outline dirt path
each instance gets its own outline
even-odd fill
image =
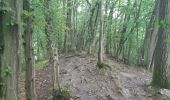
[[[146,87],[150,82],[150,73],[149,73],[143,69],[140,68],[128,67],[123,64],[120,64],[114,61],[109,60],[109,63],[113,66],[112,70],[100,71],[96,68],[96,64],[97,60],[95,59],[88,58],[72,57],[67,58],[63,57],[60,60],[61,73],[60,74],[62,86],[67,87],[69,88],[73,96],[77,97],[79,98],[75,100],[152,100],[151,94],[148,93],[144,91]],[[36,76],[38,100],[48,100],[51,96],[51,78],[50,73],[51,75],[51,70],[48,66],[47,68],[41,70],[37,72]]]

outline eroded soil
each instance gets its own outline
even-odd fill
[[[149,93],[145,91],[145,88],[149,85],[151,78],[151,74],[147,71],[143,69],[138,67],[138,68],[127,66],[125,64],[119,63],[113,60],[108,60],[107,58],[107,63],[113,68],[107,68],[107,70],[101,70],[97,69],[96,65],[97,61],[95,58],[91,58],[78,56],[68,56],[66,57],[61,57],[60,60],[60,78],[62,87],[67,87],[70,91],[72,95],[72,100],[125,100],[152,100],[152,94]],[[37,71],[36,74],[36,85],[38,100],[49,100],[51,97],[51,75],[49,74],[52,74],[51,68],[47,67],[45,68]]]

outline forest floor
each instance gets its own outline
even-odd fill
[[[67,87],[67,89],[69,89],[71,94],[73,98],[70,100],[153,100],[152,94],[146,91],[146,89],[150,83],[151,79],[151,73],[142,68],[129,66],[119,62],[117,62],[113,59],[106,59],[106,61],[104,61],[112,67],[110,68],[99,70],[96,66],[97,60],[98,59],[94,58],[79,56],[66,56],[64,57],[60,57],[60,75],[61,83],[62,87]],[[46,67],[44,68],[36,71],[36,85],[38,100],[49,100],[51,97],[51,90],[52,92],[51,84],[52,86],[51,75],[52,71],[50,67]],[[75,98],[77,99],[72,99]]]

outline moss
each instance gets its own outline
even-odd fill
[[[71,94],[70,90],[67,88],[62,88],[61,91],[57,90],[54,90],[53,95],[53,100],[70,100]]]

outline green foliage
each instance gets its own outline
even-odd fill
[[[44,61],[40,61],[36,62],[35,67],[37,70],[43,69],[43,68],[47,66],[48,62],[48,60],[42,60]]]
[[[164,42],[169,43],[170,43],[170,38],[168,38],[164,40]]]
[[[127,51],[130,43],[132,47],[133,48],[130,53],[131,55],[130,59],[131,63],[136,64],[137,62],[138,51],[139,47],[143,44],[145,32],[146,27],[152,13],[151,13],[153,9],[154,5],[154,0],[150,0],[144,1],[142,0],[141,8],[139,14],[139,18],[136,19],[137,14],[138,12],[140,0],[132,0],[128,5],[127,3],[129,2],[122,0],[115,0],[117,1],[112,1],[108,2],[108,16],[110,8],[112,5],[112,3],[115,3],[113,15],[111,19],[106,20],[107,24],[105,30],[106,28],[106,32],[108,24],[111,24],[110,30],[111,28],[110,36],[111,40],[109,42],[112,46],[115,45],[115,47],[110,47],[112,48],[111,52],[115,57],[116,50],[118,46],[121,36],[123,28],[123,26],[126,26],[127,31],[123,33],[126,41],[125,40],[124,49],[125,47]],[[36,56],[38,56],[39,60],[43,60],[48,57],[47,56],[47,41],[45,29],[47,26],[46,17],[50,16],[52,21],[52,25],[50,27],[53,29],[50,33],[50,38],[53,42],[53,43],[57,44],[59,49],[59,53],[62,53],[64,46],[64,41],[67,28],[65,23],[66,19],[66,13],[67,7],[63,7],[63,2],[59,0],[51,0],[50,4],[50,8],[49,10],[46,6],[46,0],[32,0],[31,3],[33,8],[33,12],[28,12],[24,11],[23,15],[27,17],[33,17],[34,19],[34,24],[33,28],[34,36],[34,52]],[[79,41],[79,36],[83,35],[82,36],[83,42],[82,47],[86,49],[87,48],[88,48],[89,37],[91,37],[88,33],[88,29],[90,14],[91,14],[90,10],[94,7],[97,0],[94,0],[90,1],[91,5],[91,7],[87,4],[86,0],[76,0],[78,1],[71,1],[76,3],[70,8],[78,7],[76,8],[78,8],[76,21],[77,19],[77,25],[76,27],[77,29],[74,36],[76,40],[75,41],[78,45]],[[95,42],[97,43],[99,36],[99,27],[98,29],[99,24],[97,24],[94,34],[96,34],[95,38]],[[130,17],[128,21],[124,20],[125,15],[131,16]],[[125,52],[125,58],[128,58],[128,52]],[[160,25],[155,23],[154,28],[159,26]],[[96,15],[97,11],[96,9],[93,14]],[[166,24],[162,22],[160,23],[165,26],[166,26]],[[137,26],[133,23],[138,23],[138,26]],[[105,34],[107,35],[107,31]],[[98,46],[96,46],[97,50]],[[93,21],[95,18],[94,16]],[[65,13],[64,11],[65,8]]]
[[[31,12],[24,10],[22,16],[24,18],[33,18],[33,12]]]
[[[4,14],[8,12],[13,12],[13,11],[9,6],[8,8],[8,4],[4,1],[0,1],[0,7],[1,5],[0,9],[0,13],[3,13]]]
[[[5,24],[8,26],[13,27],[19,25],[24,25],[23,21],[21,20],[16,20],[15,18],[11,18],[10,22]]]
[[[162,21],[158,21],[154,23],[154,29],[159,29],[161,27],[166,29],[170,29],[170,23],[168,23],[164,20],[160,20]]]
[[[4,83],[1,79],[0,81],[0,88],[5,86],[5,81]]]
[[[71,92],[68,88],[64,87],[66,88],[62,88],[61,91],[61,95],[67,98],[71,97]]]
[[[8,12],[12,12],[12,9],[9,7],[0,7],[0,13],[3,13],[4,14]]]
[[[49,97],[48,96],[48,100],[69,100],[71,96],[71,91],[66,87],[64,87],[60,90],[53,90],[53,95]]]
[[[4,76],[8,76],[12,75],[12,71],[10,66],[6,66],[3,71],[4,75]]]

